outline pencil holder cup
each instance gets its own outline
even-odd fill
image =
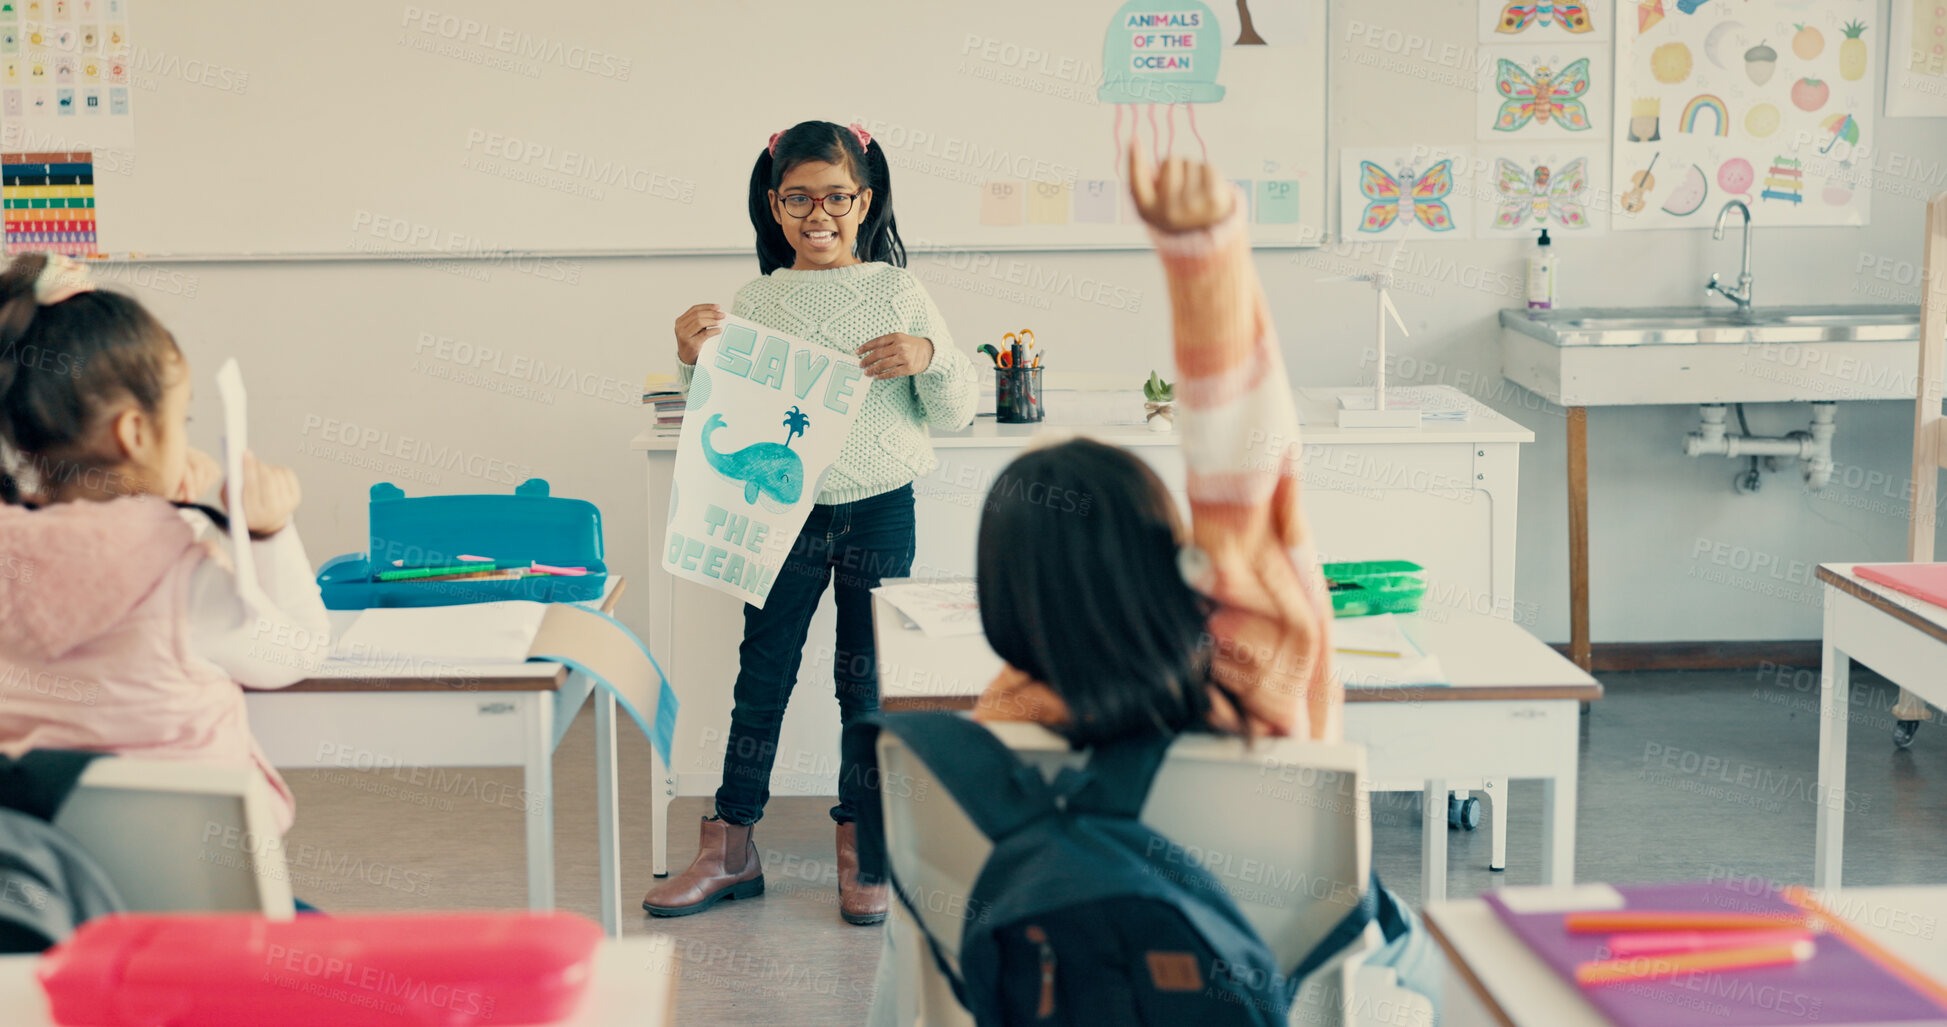
[[[996,419],[998,423],[1033,423],[1043,421],[1045,413],[1042,394],[1041,367],[996,368]]]

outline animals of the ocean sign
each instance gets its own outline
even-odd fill
[[[679,439],[662,560],[670,574],[715,588],[761,608],[814,502],[824,475],[841,452],[869,383],[855,357],[730,316],[721,333],[701,350],[687,397],[685,427]]]

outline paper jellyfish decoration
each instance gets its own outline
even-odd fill
[[[1118,155],[1123,149],[1123,116],[1127,111],[1132,135],[1137,127],[1138,105],[1145,105],[1153,137],[1158,140],[1157,157],[1173,148],[1175,129],[1174,115],[1179,104],[1185,108],[1189,128],[1207,157],[1207,149],[1196,126],[1194,104],[1221,102],[1226,89],[1216,82],[1223,42],[1217,20],[1209,7],[1198,0],[1158,4],[1139,0],[1130,0],[1117,11],[1104,39],[1103,81],[1098,90],[1099,101],[1116,105],[1115,140]],[[1165,104],[1169,140],[1164,144],[1156,123],[1156,105]]]
[[[1736,195],[1747,195],[1751,186],[1755,181],[1755,172],[1752,166],[1746,159],[1740,157],[1727,160],[1719,168],[1717,174],[1718,183],[1725,192]]]

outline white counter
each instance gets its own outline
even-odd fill
[[[1336,398],[1344,388],[1295,389],[1306,444],[1388,445],[1461,440],[1504,443],[1533,442],[1534,432],[1469,397],[1471,419],[1464,422],[1428,422],[1418,429],[1341,429],[1335,424]],[[1145,425],[1107,424],[999,424],[992,416],[979,416],[968,428],[955,432],[934,432],[931,439],[935,449],[1021,447],[1038,435],[1050,432],[1066,434],[1080,433],[1128,447],[1174,447],[1177,442],[1175,432],[1152,432]],[[673,434],[662,434],[652,428],[637,435],[631,442],[631,449],[641,451],[673,451],[679,438]],[[1457,397],[1463,394],[1447,388]]]

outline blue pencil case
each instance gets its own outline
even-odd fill
[[[317,578],[327,610],[458,605],[503,600],[574,602],[600,598],[607,580],[599,509],[588,501],[550,497],[547,481],[536,478],[518,485],[512,495],[447,495],[407,498],[400,488],[387,482],[371,486],[369,509],[369,550],[363,554],[348,554],[326,561]],[[490,558],[498,569],[526,568],[533,564],[587,570],[579,576],[533,575],[517,578],[442,580],[378,580],[385,571],[460,565],[462,555]]]

